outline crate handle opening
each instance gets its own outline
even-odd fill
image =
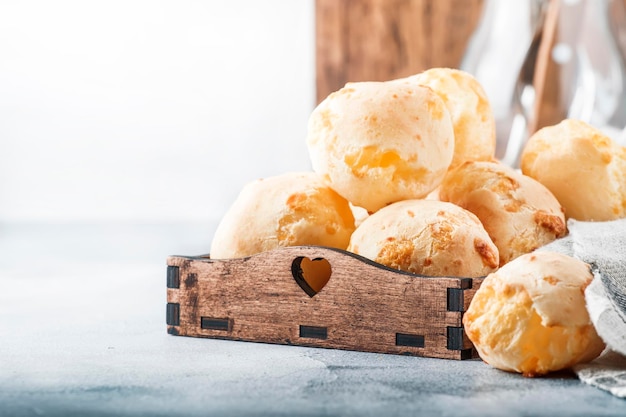
[[[311,259],[302,256],[294,259],[292,263],[292,274],[296,282],[302,289],[305,293],[311,297],[315,296],[326,285],[330,278],[332,273],[332,269],[329,261],[324,258],[317,258]]]

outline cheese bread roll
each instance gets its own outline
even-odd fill
[[[344,88],[331,94],[315,108],[309,119],[307,144],[314,171],[323,176],[338,193],[355,205],[364,208],[371,213],[389,204],[403,200],[421,198],[436,188],[441,181],[451,162],[454,149],[454,136],[451,118],[441,98],[427,87],[393,82],[360,82],[347,84]]]
[[[496,139],[495,119],[489,101],[483,88],[477,80],[470,74],[461,70],[448,68],[432,68],[401,81],[429,87],[442,99],[452,118],[455,140],[455,146],[453,159],[451,166],[456,166],[467,160],[485,160],[489,161],[495,159]]]
[[[521,373],[527,376],[536,376],[568,368],[578,363],[587,362],[598,356],[605,347],[591,322],[585,305],[584,290],[591,283],[593,276],[588,265],[580,260],[558,253],[541,251],[519,257],[488,276],[475,294],[463,319],[466,332],[483,360],[498,369]]]
[[[584,221],[606,221],[626,217],[626,148],[619,145],[597,129],[582,121],[567,119],[556,125],[543,128],[531,136],[523,151],[521,159],[521,169],[524,174],[534,178],[548,188],[556,197],[564,208],[566,217]]]
[[[439,189],[439,198],[443,201],[452,202],[474,213],[481,221],[499,251],[501,266],[521,255],[532,251],[566,234],[567,230],[563,209],[557,200],[548,189],[535,180],[516,171],[509,167],[497,162],[468,161],[449,171]]]
[[[431,200],[407,200],[389,205],[368,217],[353,233],[348,250],[392,268],[423,275],[440,276],[478,277],[487,275],[498,267],[498,251],[480,222],[473,214],[453,204]]]
[[[346,249],[351,235],[355,228],[353,214],[348,201],[339,195],[314,173],[289,173],[254,181],[245,186],[218,226],[211,247],[211,258],[221,259],[242,257],[274,249],[281,246],[318,245]]]

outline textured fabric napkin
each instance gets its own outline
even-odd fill
[[[590,363],[578,365],[573,369],[582,381],[608,391],[617,396],[626,398],[626,219],[605,222],[583,222],[572,220],[568,222],[569,235],[546,246],[540,250],[550,250],[567,254],[591,264],[595,278],[585,291],[585,296],[590,317],[598,333],[607,345],[605,352],[598,358]]]

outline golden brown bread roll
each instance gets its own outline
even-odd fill
[[[567,217],[583,221],[603,221],[626,217],[626,149],[620,146],[597,129],[582,121],[567,119],[556,125],[543,128],[531,136],[523,151],[521,159],[521,169],[524,174],[534,178],[548,188],[557,198],[564,208]]]
[[[393,82],[361,82],[347,84],[344,88],[331,94],[316,107],[309,120],[307,143],[314,171],[325,177],[334,189],[353,204],[373,212],[393,202],[423,197],[435,188],[441,181],[452,159],[454,147],[454,135],[450,116],[442,100],[430,88]]]
[[[469,161],[449,171],[439,189],[439,198],[443,201],[452,202],[472,212],[480,219],[492,240],[498,248],[500,257],[500,266],[521,255],[532,251],[566,234],[567,230],[563,211],[559,203],[546,187],[533,179],[497,162]]]
[[[478,219],[471,213],[453,204],[430,200],[406,200],[389,205],[368,217],[353,233],[348,250],[392,268],[423,275],[473,277],[484,276],[498,267],[498,252]]]
[[[467,160],[485,160],[489,161],[494,159],[496,144],[495,119],[489,102],[485,92],[481,85],[471,74],[457,69],[445,68],[432,68],[423,72],[397,81],[412,83],[429,87],[442,99],[452,118],[455,138],[455,147],[451,168]]]
[[[334,191],[315,173],[288,173],[282,175],[254,181],[245,186],[218,226],[211,247],[211,257],[217,259],[237,258],[274,249],[281,246],[318,245],[346,249],[351,235],[354,230],[354,218],[348,202]]]
[[[585,306],[584,290],[593,278],[588,265],[582,261],[557,253],[541,251],[521,256],[485,278],[472,300],[468,311],[464,314],[463,323],[467,334],[483,360],[498,369],[522,373],[526,376],[535,376],[567,368],[579,363],[590,361],[602,352],[604,344],[592,325]]]

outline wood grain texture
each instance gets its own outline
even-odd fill
[[[551,0],[548,5],[536,61],[533,82],[535,90],[535,97],[533,113],[529,121],[528,134],[531,135],[543,127],[556,124],[567,117],[567,110],[561,102],[561,86],[559,82],[561,75],[559,67],[552,58],[552,52],[557,39],[559,21],[560,1]]]
[[[483,278],[423,277],[389,269],[344,251],[321,247],[304,246],[278,249],[246,258],[227,260],[212,260],[208,258],[168,257],[168,265],[178,267],[180,272],[180,288],[168,288],[168,303],[177,304],[180,312],[179,326],[168,325],[168,332],[177,335],[219,338],[281,344],[298,345],[457,359],[475,358],[475,352],[462,329],[462,315],[472,299],[467,294],[473,294]],[[324,258],[330,263],[332,272],[329,282],[312,298],[298,285],[292,272],[293,261],[302,257],[313,259]],[[448,289],[455,289],[460,296],[460,311],[449,311]],[[217,326],[228,326],[228,330],[207,329],[201,327],[202,319],[218,319]],[[399,333],[401,340],[411,343],[417,337],[423,337],[423,347],[395,345]],[[449,332],[462,336],[462,346],[450,347]],[[301,326],[308,326],[304,330],[321,337],[325,333],[325,338],[301,337]]]
[[[321,101],[330,93],[339,89],[348,81],[382,81],[411,75],[433,67],[449,67],[458,68],[467,44],[481,15],[483,0],[316,0],[316,66],[317,100]]]

